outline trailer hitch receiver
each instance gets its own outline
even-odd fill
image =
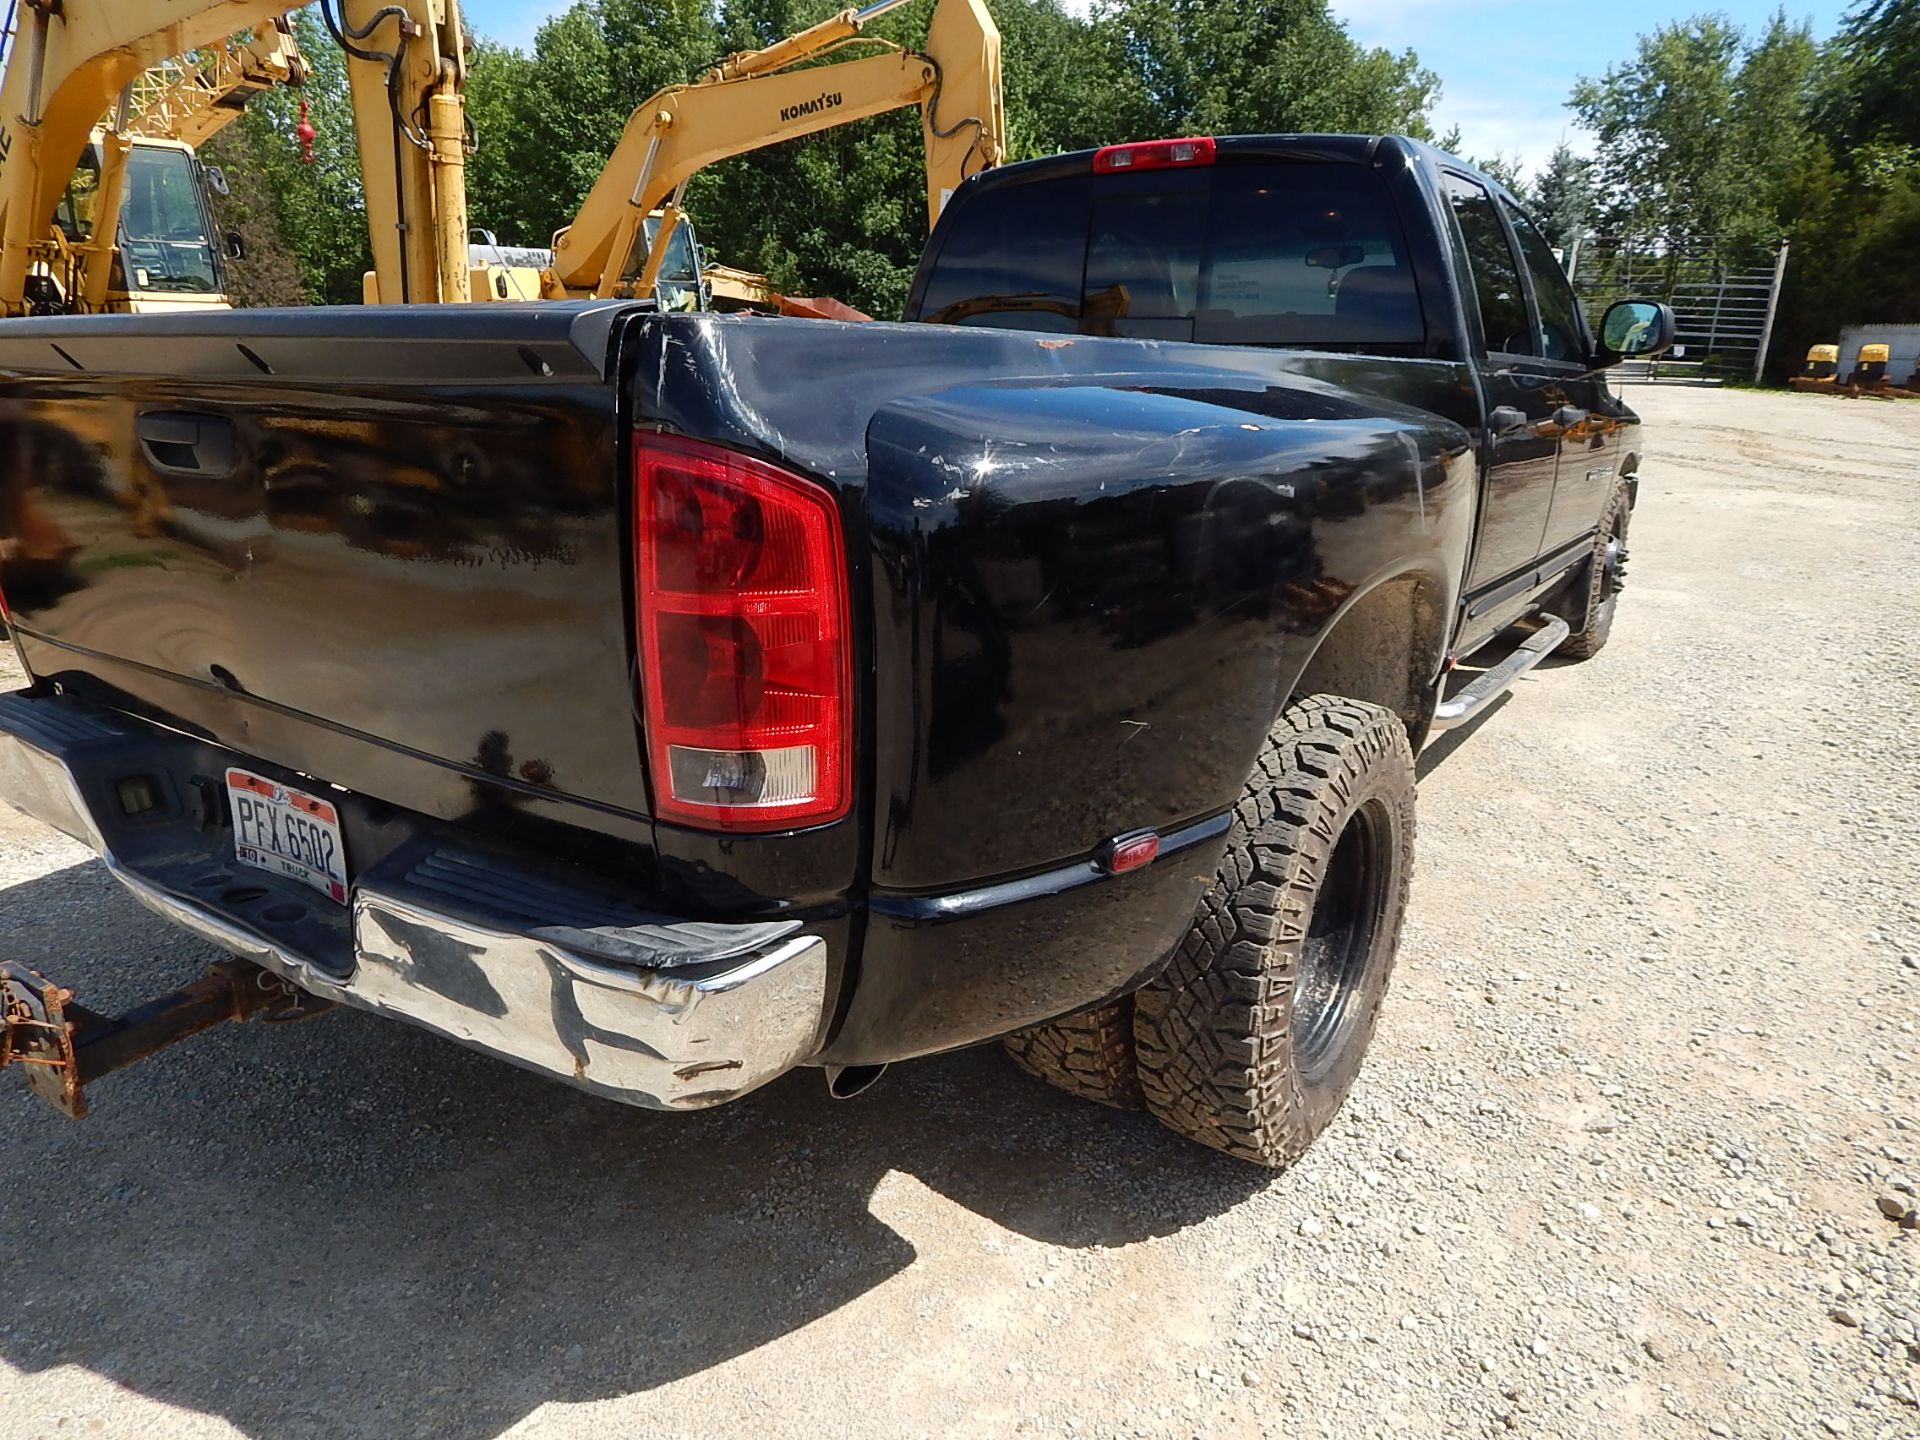
[[[86,1088],[91,1082],[218,1025],[261,1015],[267,1023],[304,1020],[332,1009],[335,1003],[310,995],[260,967],[232,959],[215,963],[201,979],[116,1017],[102,1015],[77,1002],[72,991],[31,970],[0,963],[0,1071],[19,1065],[30,1091],[71,1118],[82,1119],[87,1113]]]

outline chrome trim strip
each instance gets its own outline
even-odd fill
[[[631,969],[572,952],[548,939],[486,927],[365,886],[355,887],[351,912],[357,965],[351,980],[341,980],[230,918],[153,883],[121,864],[95,825],[73,772],[64,760],[6,729],[0,729],[0,798],[93,849],[141,905],[217,947],[251,961],[323,998],[402,1019],[503,1059],[625,1103],[661,1110],[702,1110],[734,1100],[793,1068],[817,1052],[827,997],[827,942],[805,933],[786,936],[762,953],[710,967],[671,971]]]
[[[869,900],[874,914],[914,924],[936,924],[975,915],[999,907],[1043,899],[1096,883],[1125,881],[1089,859],[1034,875],[943,896],[905,895],[875,892]],[[1154,866],[1183,851],[1225,835],[1232,826],[1233,812],[1223,812],[1165,834]]]

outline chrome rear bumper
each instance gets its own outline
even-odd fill
[[[376,865],[356,882],[349,913],[333,921],[351,964],[324,965],[259,919],[261,903],[231,904],[181,877],[231,863],[227,830],[197,833],[182,821],[182,837],[154,863],[117,841],[124,826],[103,807],[129,763],[151,771],[155,755],[203,746],[58,697],[0,696],[0,799],[91,847],[143,905],[168,920],[325,998],[411,1022],[485,1052],[622,1102],[663,1110],[701,1110],[736,1099],[812,1057],[819,1048],[828,980],[828,944],[795,921],[718,925],[641,916],[626,928],[555,915],[550,922],[488,908],[488,888],[513,888],[518,878],[493,859],[484,866],[437,851],[424,863]],[[422,872],[466,865],[463,888],[422,882]],[[248,871],[243,894],[288,883]],[[638,961],[648,952],[662,957],[658,967]]]

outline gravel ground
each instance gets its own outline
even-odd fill
[[[436,1437],[666,1435],[1920,1436],[1920,1234],[1896,1223],[1920,1180],[1920,831],[1912,729],[1920,694],[1920,405],[1644,388],[1635,397],[1657,431],[1619,627],[1599,661],[1538,670],[1479,728],[1427,751],[1414,911],[1375,1055],[1343,1119],[1292,1173],[1262,1175],[1020,1078],[989,1050],[903,1067],[861,1102],[833,1106],[807,1075],[709,1117],[662,1117],[609,1106],[370,1016],[217,1033],[97,1087],[94,1119],[73,1127],[6,1086],[0,1104],[14,1169],[0,1196],[0,1436]],[[0,816],[0,945],[114,1006],[197,972],[207,953],[151,922],[79,848],[12,815]]]

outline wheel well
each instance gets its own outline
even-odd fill
[[[1439,671],[1444,646],[1445,618],[1440,589],[1425,574],[1401,574],[1376,586],[1347,607],[1321,641],[1293,688],[1293,698],[1315,694],[1337,695],[1375,703],[1398,714],[1415,741],[1425,733],[1435,702],[1434,680]]]

